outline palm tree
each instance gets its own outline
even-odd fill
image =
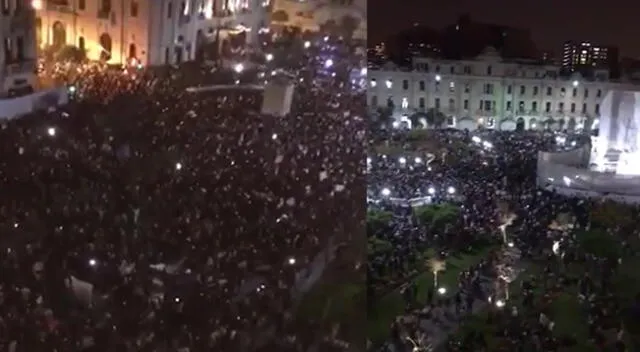
[[[434,281],[434,287],[438,287],[438,276],[439,272],[444,271],[446,268],[446,261],[438,259],[439,258],[432,258],[427,261],[427,266],[432,273],[433,273]]]

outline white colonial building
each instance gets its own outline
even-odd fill
[[[33,0],[33,5],[37,10],[36,28],[40,47],[72,45],[85,50],[88,58],[93,60],[106,59],[108,63],[123,64],[133,61],[151,65],[178,63],[193,60],[204,44],[211,41],[213,37],[220,35],[222,39],[242,33],[248,44],[258,42],[258,33],[265,31],[268,26],[268,10],[270,6],[270,0]]]
[[[15,94],[21,94],[36,88],[36,46],[34,26],[34,12],[27,2],[21,1],[1,1],[0,6],[0,97]]]
[[[434,107],[447,116],[446,126],[472,130],[480,127],[485,128],[509,130],[522,129],[580,129],[587,124],[597,124],[602,100],[611,89],[640,91],[640,86],[611,80],[606,70],[596,72],[592,80],[575,75],[569,78],[559,76],[560,67],[538,65],[531,63],[504,61],[493,48],[487,48],[482,55],[472,60],[452,61],[429,58],[415,58],[411,70],[404,70],[390,63],[380,68],[369,70],[368,104],[372,108],[393,107],[393,115],[396,119],[410,122],[409,116],[425,113]],[[412,120],[425,121],[421,118]]]

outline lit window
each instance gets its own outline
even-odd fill
[[[375,79],[372,79],[370,83],[371,88],[372,87],[376,87],[377,83]]]
[[[403,96],[401,105],[402,109],[407,109],[408,107],[408,100],[405,96],[404,98]]]
[[[392,81],[390,80],[388,80],[384,83],[386,83],[386,87],[389,89],[393,88],[392,87]]]

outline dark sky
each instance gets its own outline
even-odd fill
[[[460,14],[469,13],[476,21],[508,25],[523,28],[529,28],[539,49],[552,51],[558,53],[564,40],[589,40],[595,44],[620,46],[621,56],[640,57],[640,40],[638,36],[640,32],[640,0],[609,0],[605,1],[581,0],[458,0],[368,0],[368,42],[379,42],[391,34],[416,22],[438,28],[454,23]]]

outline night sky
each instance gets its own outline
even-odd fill
[[[640,33],[640,2],[636,0],[611,0],[605,1],[581,0],[539,0],[535,1],[515,0],[447,0],[443,1],[423,0],[368,0],[368,42],[374,43],[384,40],[390,35],[417,22],[439,29],[446,25],[454,23],[460,14],[470,13],[472,20],[530,29],[534,40],[540,50],[549,50],[558,55],[565,40],[589,40],[594,44],[619,46],[622,57],[633,57],[640,58],[640,39],[637,34]]]

